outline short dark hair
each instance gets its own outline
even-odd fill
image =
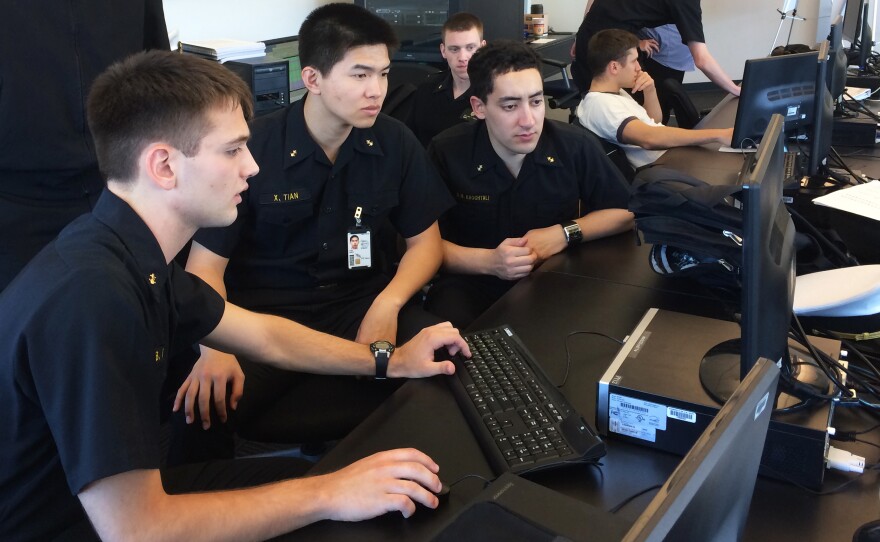
[[[515,72],[533,68],[540,70],[541,61],[539,56],[527,45],[521,42],[499,39],[479,49],[470,59],[468,65],[468,74],[471,87],[475,96],[485,102],[494,89],[494,81],[496,77],[511,72]]]
[[[617,61],[624,64],[629,50],[638,47],[638,37],[630,32],[618,29],[606,29],[598,32],[590,39],[588,46],[587,63],[594,77],[602,74],[610,62]]]
[[[323,74],[328,74],[350,49],[362,46],[377,45],[384,45],[388,48],[389,58],[397,48],[399,42],[392,28],[388,22],[363,8],[354,4],[332,3],[313,10],[307,17],[300,28],[299,39],[299,52],[300,62],[303,67],[311,66]]]
[[[191,55],[155,50],[135,54],[112,65],[96,79],[89,94],[87,105],[88,124],[94,140],[100,170],[107,179],[124,182],[133,180],[136,174],[138,156],[149,143],[163,140],[189,157],[197,154],[201,140],[211,128],[207,113],[211,108],[240,106],[246,119],[253,115],[252,93],[242,79],[220,64]]]
[[[474,14],[466,12],[460,12],[451,16],[443,25],[441,31],[441,39],[445,44],[445,39],[447,32],[464,32],[473,29],[477,30],[481,40],[482,39],[484,30],[482,21]]]

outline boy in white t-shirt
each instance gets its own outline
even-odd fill
[[[605,140],[620,145],[632,166],[638,168],[655,161],[669,148],[715,142],[730,145],[733,128],[719,129],[689,130],[665,126],[659,122],[662,114],[653,80],[648,73],[642,71],[637,59],[638,38],[632,33],[616,29],[599,31],[590,41],[588,61],[595,76],[588,92],[578,107],[577,114],[581,124]],[[644,107],[638,104],[624,89],[644,92],[645,102]]]

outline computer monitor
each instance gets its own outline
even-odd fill
[[[784,176],[784,149],[783,116],[773,114],[765,131],[751,168],[743,170],[739,181],[742,186],[743,220],[741,284],[741,339],[722,343],[707,352],[700,365],[700,380],[707,393],[722,404],[728,399],[759,357],[788,363],[788,336],[792,313],[795,274],[794,225],[782,199]],[[816,73],[815,64],[817,55],[813,53],[810,71],[815,81]]]
[[[426,44],[440,44],[442,26],[451,15],[460,11],[459,0],[355,0],[354,4],[364,8],[389,22],[393,28],[403,47]]]
[[[265,40],[267,58],[280,61],[283,60],[288,60],[288,70],[290,83],[289,90],[291,93],[305,88],[301,75],[302,67],[299,59],[298,40],[298,36],[293,36],[275,39]]]
[[[732,147],[737,148],[754,147],[769,125],[771,115],[780,114],[785,122],[785,130],[791,132],[812,123],[817,51],[797,54],[793,54],[746,60],[743,79],[733,132]]]
[[[807,175],[818,183],[824,184],[823,175],[825,161],[831,149],[831,137],[833,125],[834,107],[833,92],[827,84],[829,70],[835,69],[834,65],[835,59],[828,40],[819,44],[814,101],[813,124],[808,130],[810,148],[807,166]]]
[[[851,46],[855,46],[859,39],[861,28],[861,18],[863,14],[863,8],[866,0],[847,0],[843,19],[842,36],[850,42]]]
[[[435,542],[463,542],[493,540],[525,540],[545,542],[576,541],[594,541],[659,542],[663,540],[681,542],[700,542],[741,539],[761,460],[779,375],[777,366],[768,360],[760,359],[728,402],[721,408],[645,510],[634,522],[510,473],[504,473],[491,483],[466,506],[431,540]]]
[[[840,99],[846,86],[846,70],[848,62],[847,55],[842,42],[843,28],[842,18],[838,15],[833,21],[831,25],[828,40],[830,44],[829,57],[829,63],[826,73],[826,79],[827,85],[831,92],[831,98],[836,102]]]
[[[728,402],[721,409],[624,538],[624,542],[700,541],[721,540],[729,541],[742,539],[745,525],[767,433],[780,371],[774,363],[766,359],[759,359]]]
[[[868,72],[868,61],[871,55],[873,46],[873,36],[872,29],[869,23],[869,2],[864,2],[860,28],[861,29],[857,49],[854,44],[854,49],[858,51],[857,64],[859,68],[859,73],[863,74]]]

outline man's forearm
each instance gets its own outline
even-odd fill
[[[375,360],[368,347],[310,329],[291,320],[276,316],[254,313],[228,303],[219,325],[202,342],[209,347],[275,366],[282,369],[323,374],[373,375],[375,371]]]
[[[711,54],[708,49],[705,43],[695,42],[689,42],[688,46],[694,59],[695,65],[702,72],[714,83],[724,90],[736,96],[739,96],[740,89],[725,72]]]
[[[490,274],[490,266],[488,263],[491,257],[492,249],[487,249],[466,247],[443,240],[443,269],[448,272],[464,274]]]
[[[399,264],[395,275],[386,287],[379,295],[379,299],[391,303],[399,309],[419,290],[432,279],[441,266],[442,260],[442,243],[438,235],[438,240],[427,240],[423,243],[417,243],[408,247]]]
[[[648,114],[654,121],[659,123],[662,121],[663,115],[658,96],[656,88],[652,88],[644,92],[645,102],[643,106]]]
[[[145,471],[131,471],[100,480],[80,493],[81,502],[101,538],[108,540],[177,540],[198,539],[230,541],[268,539],[328,517],[325,495],[318,489],[319,479],[288,480],[247,489],[178,495],[165,494],[158,470]],[[137,488],[136,495],[125,496]]]
[[[580,227],[584,241],[592,240],[624,232],[632,229],[634,222],[634,218],[633,214],[625,209],[601,209],[589,213],[580,218],[576,221]]]

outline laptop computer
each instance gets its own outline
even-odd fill
[[[601,541],[621,540],[627,542],[674,540],[678,542],[740,539],[744,528],[768,427],[779,374],[778,366],[765,359],[760,359],[643,512],[634,523],[583,502],[578,501],[512,474],[505,474],[496,479],[435,536],[434,542],[450,542],[518,540],[530,542]]]

